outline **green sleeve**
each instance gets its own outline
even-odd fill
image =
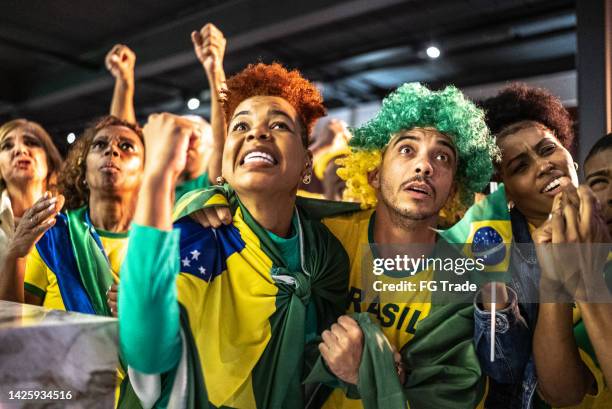
[[[151,374],[167,372],[178,364],[181,354],[180,322],[179,307],[177,300],[175,280],[179,270],[179,251],[180,233],[178,229],[168,232],[145,226],[133,224],[130,232],[127,255],[122,266],[119,294],[119,331],[121,354],[128,365],[141,372]]]

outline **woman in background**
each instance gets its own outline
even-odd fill
[[[0,279],[0,299],[17,301],[15,294],[19,291],[18,286],[22,284],[25,265],[25,258],[34,241],[55,223],[55,215],[62,205],[61,198],[53,197],[56,190],[57,179],[61,163],[61,156],[46,130],[37,123],[23,119],[15,119],[0,126],[0,187],[1,191],[0,212]]]

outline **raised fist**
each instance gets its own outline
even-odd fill
[[[208,76],[214,76],[223,70],[223,61],[226,45],[226,40],[222,33],[217,27],[209,22],[198,31],[193,31],[191,34],[192,41],[194,46],[194,50],[198,59],[204,67]]]
[[[197,137],[193,122],[188,119],[175,115],[167,113],[151,114],[146,124],[143,129],[146,153],[145,168],[145,173],[149,175],[169,175],[175,178],[182,172],[185,167],[187,154],[190,138]]]
[[[133,82],[134,78],[134,69],[136,57],[133,51],[125,45],[117,44],[110,50],[106,56],[105,61],[106,68],[108,69],[115,78],[125,82]]]

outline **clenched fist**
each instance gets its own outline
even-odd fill
[[[145,168],[145,175],[150,176],[171,176],[175,180],[185,167],[188,147],[190,138],[197,137],[194,128],[193,122],[188,119],[175,115],[167,113],[151,114],[146,124],[143,129],[146,153]]]
[[[125,45],[117,44],[110,50],[106,56],[105,61],[106,68],[110,71],[115,78],[130,84],[134,82],[134,69],[136,57],[133,51]]]
[[[352,384],[357,384],[359,375],[359,370],[363,349],[364,338],[362,330],[354,319],[345,315],[340,317],[337,322],[331,326],[331,330],[327,330],[322,333],[323,342],[319,344],[319,349],[325,362],[334,375],[343,381]]]
[[[198,31],[192,31],[191,36],[196,56],[203,66],[211,83],[218,87],[225,81],[223,69],[223,62],[226,45],[226,40],[222,33],[217,27],[209,22]]]

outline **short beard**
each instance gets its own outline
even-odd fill
[[[400,226],[405,229],[410,230],[414,228],[416,224],[421,224],[419,222],[430,219],[435,216],[437,217],[440,209],[429,212],[416,212],[401,207],[396,203],[392,202],[387,196],[386,192],[391,192],[392,189],[382,184],[381,189],[379,192],[379,196],[387,209],[392,222],[395,224]]]

